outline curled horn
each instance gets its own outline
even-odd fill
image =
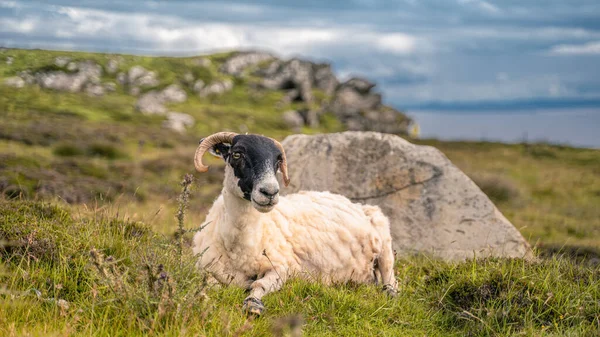
[[[288,175],[287,165],[287,161],[285,151],[281,143],[280,143],[276,140],[271,138],[271,139],[279,149],[281,151],[282,155],[282,159],[279,165],[279,168],[282,174],[283,178],[284,184],[287,187],[289,185],[290,179]]]
[[[221,143],[232,143],[234,137],[239,134],[231,132],[220,132],[211,135],[201,140],[200,144],[197,149],[195,153],[194,161],[195,167],[198,172],[204,172],[208,171],[208,166],[204,165],[202,161],[202,157],[206,151],[215,145]]]

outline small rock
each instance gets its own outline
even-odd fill
[[[132,96],[136,96],[140,95],[141,91],[142,90],[138,87],[137,87],[133,86],[135,87],[130,87],[128,93]]]
[[[337,91],[332,106],[332,111],[342,119],[349,116],[359,115],[361,111],[372,109],[377,109],[381,104],[381,95],[372,93],[364,95],[357,91],[351,87],[343,87]]]
[[[97,64],[93,61],[87,61],[79,62],[77,65],[78,71],[76,76],[83,76],[89,81],[93,83],[99,83],[103,71],[101,66]]]
[[[67,66],[67,70],[71,72],[74,72],[78,70],[78,65],[74,62],[69,62]]]
[[[9,56],[7,57],[6,58],[6,64],[8,65],[12,65],[14,60],[14,58]]]
[[[233,89],[233,83],[234,82],[229,79],[225,79],[225,80],[212,83],[203,88],[199,93],[200,96],[203,97],[214,95],[221,95]]]
[[[295,132],[300,132],[302,127],[304,124],[304,119],[300,113],[298,111],[294,110],[291,110],[284,112],[282,118],[285,124]]]
[[[310,109],[306,109],[302,111],[301,110],[301,114],[304,119],[305,123],[306,124],[312,128],[315,128],[319,126],[319,121],[318,112],[314,110]]]
[[[32,75],[30,70],[26,70],[18,73],[18,76],[22,78],[25,82],[27,85],[31,85],[35,83],[35,77]]]
[[[163,103],[163,96],[158,92],[154,90],[146,93],[141,96],[136,103],[135,109],[142,113],[152,115],[157,114],[162,115],[166,114],[167,110]]]
[[[342,84],[341,87],[349,87],[362,94],[368,94],[375,85],[375,84],[363,78],[359,78],[355,77],[350,79]]]
[[[116,91],[117,85],[113,82],[107,82],[103,84],[105,90],[109,92],[113,92]]]
[[[63,299],[59,299],[56,303],[58,307],[64,310],[68,310],[70,307],[69,302]]]
[[[134,82],[138,85],[144,87],[153,87],[159,85],[159,81],[156,77],[156,73],[151,71],[140,77]]]
[[[284,64],[284,62],[280,60],[275,60],[272,62],[265,68],[258,69],[254,74],[255,75],[261,77],[271,77],[277,74],[280,70]]]
[[[238,53],[231,57],[226,60],[220,68],[220,71],[227,74],[236,76],[240,76],[245,69],[249,67],[274,58],[271,54],[260,52],[241,52],[243,53]]]
[[[68,64],[71,60],[71,58],[70,57],[62,56],[58,56],[60,57],[56,57],[54,63],[57,67],[61,67],[61,68]]]
[[[86,86],[85,91],[89,96],[101,96],[105,94],[105,90],[104,86],[97,84],[90,84]]]
[[[181,88],[177,85],[176,84],[172,84],[166,88],[161,92],[162,97],[165,102],[174,102],[178,103],[185,102],[187,99],[187,93]]]
[[[148,72],[147,71],[144,67],[137,65],[132,67],[131,67],[128,72],[128,83],[133,83],[140,77],[146,74]]]
[[[8,86],[16,88],[23,88],[25,85],[25,81],[20,77],[9,77],[4,80],[4,83],[7,87]]]
[[[36,81],[42,88],[55,90],[60,91],[77,92],[81,91],[82,88],[86,81],[86,77],[68,74],[61,71],[54,71],[56,72],[42,73],[36,75]]]
[[[193,86],[193,91],[199,94],[201,91],[205,86],[205,85],[204,81],[199,79],[199,80],[196,81]]]
[[[190,72],[188,72],[184,74],[183,79],[183,83],[189,86],[193,85],[195,79],[194,75]]]
[[[312,87],[314,80],[314,76],[313,63],[297,59],[292,59],[292,60],[279,64],[275,72],[264,77],[262,82],[262,86],[267,89],[276,90],[286,90],[295,89],[299,90],[302,101],[309,103],[313,102]]]
[[[150,87],[157,86],[159,83],[155,72],[146,70],[144,67],[137,65],[129,69],[128,73],[127,82],[130,85],[135,85],[145,87]]]
[[[85,89],[87,93],[92,93],[96,94],[105,89],[92,87],[89,91],[86,87],[92,84],[100,85],[100,78],[102,75],[103,70],[101,66],[90,60],[79,62],[79,63],[70,62],[67,66],[69,71],[76,69],[77,71],[73,73],[67,73],[64,71],[58,71],[40,72],[35,74],[35,82],[41,87],[47,89],[51,89],[59,91],[80,92]],[[58,59],[58,63],[61,64],[68,61],[65,59]]]
[[[319,68],[315,71],[314,79],[316,87],[324,91],[329,96],[333,95],[339,83],[332,70],[330,65],[326,64],[316,66]]]
[[[184,133],[188,127],[194,126],[195,120],[193,117],[189,115],[184,113],[174,112],[167,112],[167,119],[163,123],[163,127],[182,133]]]
[[[117,74],[116,79],[119,84],[124,85],[127,83],[127,75],[125,73],[121,72]]]
[[[110,59],[107,64],[106,67],[106,72],[109,74],[113,74],[117,72],[118,70],[119,64],[118,60],[114,59]]]

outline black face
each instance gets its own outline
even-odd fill
[[[222,156],[225,161],[230,164],[233,169],[235,177],[239,179],[238,185],[243,193],[246,200],[251,200],[251,194],[256,183],[264,177],[269,174],[275,175],[282,157],[281,152],[269,138],[255,135],[237,135],[233,140],[231,146],[224,144],[218,144],[213,147],[212,151],[216,154]]]

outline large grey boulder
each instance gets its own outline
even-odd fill
[[[288,188],[283,188],[282,193],[286,194],[304,190],[330,191],[344,195],[356,202],[379,205],[385,214],[390,218],[394,249],[401,254],[423,253],[450,260],[457,260],[474,257],[498,256],[503,257],[530,257],[532,253],[529,245],[519,232],[499,211],[482,191],[438,150],[432,147],[414,145],[397,136],[373,132],[346,132],[333,134],[309,136],[305,135],[293,135],[286,138],[282,143],[286,151],[291,182]]]

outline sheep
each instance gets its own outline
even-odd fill
[[[397,285],[393,270],[394,256],[388,218],[383,214],[379,207],[354,203],[345,197],[327,192],[303,191],[283,197],[279,195],[279,184],[276,178],[277,170],[282,173],[284,186],[289,184],[285,152],[281,144],[275,140],[264,136],[219,132],[201,140],[195,154],[195,166],[198,172],[206,172],[209,168],[202,163],[202,158],[206,151],[224,160],[226,164],[222,191],[208,212],[202,230],[196,233],[193,239],[193,253],[199,255],[197,266],[206,270],[221,284],[233,284],[249,289],[249,294],[243,302],[242,310],[250,315],[260,316],[265,309],[261,300],[264,295],[281,288],[285,281],[292,276],[319,280],[327,284],[350,281],[383,284],[383,290],[391,296],[396,295]]]

